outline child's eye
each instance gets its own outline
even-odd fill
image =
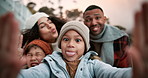
[[[32,55],[31,54],[27,54],[27,57],[31,57]]]
[[[79,42],[81,41],[81,39],[77,39],[74,41]]]
[[[70,39],[66,38],[63,38],[63,41],[68,41]]]
[[[36,56],[42,56],[42,54],[38,54],[40,53],[36,54]]]

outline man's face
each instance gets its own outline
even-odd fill
[[[103,12],[99,9],[92,9],[94,10],[89,10],[85,12],[83,16],[84,20],[84,24],[87,25],[87,26],[90,30],[90,34],[95,35],[97,35],[101,33],[104,27],[105,21],[106,21],[106,17],[105,17]]]

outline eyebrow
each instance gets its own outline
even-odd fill
[[[45,21],[41,21],[43,22],[39,23],[39,25],[42,24],[44,24]],[[46,20],[49,21],[49,19]]]
[[[82,37],[83,38],[81,35],[74,35],[74,37]],[[62,37],[66,36],[67,37],[69,35],[65,35]]]
[[[93,15],[87,15],[85,18],[89,18],[89,17]],[[99,15],[101,14],[95,13],[97,14],[93,14],[94,16]]]
[[[75,37],[83,37],[80,35],[75,35]]]
[[[42,51],[38,51],[36,52],[37,54],[42,53]],[[44,51],[43,52],[44,54]]]
[[[39,25],[44,24],[44,22],[40,22],[42,23],[39,23]]]

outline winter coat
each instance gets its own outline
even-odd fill
[[[82,57],[80,62],[76,71],[75,78],[131,78],[131,68],[119,68],[113,67],[110,65],[96,59],[92,60],[91,58],[90,60],[90,57],[93,53],[93,55],[97,55],[98,54],[92,51],[91,51],[89,52],[88,52]],[[52,55],[48,55],[44,58],[43,63],[40,64],[40,65],[27,69],[21,70],[20,75],[19,73],[18,78],[70,78],[69,74],[66,68],[66,64],[63,59],[62,57],[62,53],[60,52],[54,51]]]

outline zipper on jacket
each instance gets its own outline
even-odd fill
[[[68,74],[67,70],[63,69],[65,68],[63,67],[62,66],[58,64],[58,65],[62,71],[63,71],[67,78],[70,78],[69,73]]]

